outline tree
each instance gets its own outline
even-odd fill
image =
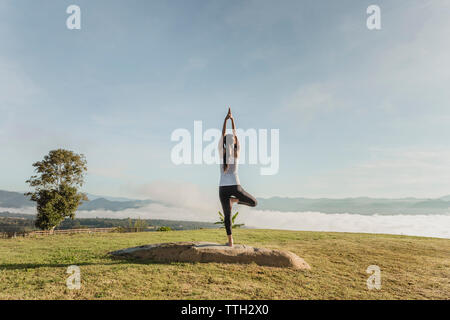
[[[49,151],[42,161],[38,161],[33,164],[36,174],[26,181],[35,191],[24,194],[37,203],[37,217],[35,223],[36,227],[45,230],[52,230],[62,222],[67,217],[74,219],[76,210],[83,200],[88,200],[86,195],[78,191],[84,183],[84,174],[87,170],[87,163],[84,155],[80,155],[68,150],[60,149]]]
[[[141,220],[140,217],[134,222],[134,227],[136,231],[136,232],[140,232],[144,231],[147,227],[147,224],[145,220]]]
[[[129,216],[128,221],[128,232],[139,232],[144,231],[147,227],[147,223],[145,220],[141,220],[140,217],[134,221],[134,225],[132,220]]]
[[[231,221],[232,229],[237,228],[241,228],[239,227],[244,226],[244,224],[235,224],[235,221],[239,213],[240,212],[236,212],[232,217]],[[224,228],[225,226],[224,215],[219,211],[218,210],[220,221],[215,222],[215,224],[220,224],[224,226],[220,228]]]

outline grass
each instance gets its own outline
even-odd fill
[[[224,230],[200,230],[160,232],[59,235],[31,238],[0,239],[0,299],[450,299],[450,240],[418,237],[364,234],[309,232],[244,229],[234,231],[236,242],[254,246],[290,250],[305,259],[312,267],[312,271],[297,271],[289,269],[244,265],[209,263],[149,263],[112,259],[106,253],[123,248],[152,243],[176,241],[209,241],[223,243],[225,239]],[[377,265],[381,268],[382,290],[368,290],[366,284],[368,276],[365,269],[370,265]],[[67,270],[68,265],[78,265],[81,270],[81,290],[70,290],[66,288]]]

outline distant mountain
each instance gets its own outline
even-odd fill
[[[137,208],[142,207],[155,202],[151,200],[132,200],[124,198],[119,198],[119,200],[109,200],[103,197],[96,197],[95,199],[85,202],[79,207],[79,210],[93,211],[94,210],[100,210],[121,211],[126,209]],[[35,203],[29,200],[23,193],[6,191],[0,190],[0,207],[7,208],[17,208],[34,207]]]
[[[13,208],[18,208],[34,206],[34,202],[30,201],[23,193],[13,192],[0,190],[0,207]]]
[[[295,212],[302,211],[312,211],[326,213],[330,213],[373,214],[450,214],[450,195],[436,199],[426,199],[412,198],[390,199],[362,197],[354,198],[335,199],[321,198],[317,199],[301,198],[285,198],[281,197],[263,198],[258,199],[258,210],[289,211]],[[113,198],[89,195],[91,200],[83,203],[79,209],[88,211],[99,210],[121,211],[123,210],[143,207],[152,203],[159,203],[151,200],[135,200],[124,198]],[[0,207],[7,208],[15,208],[34,207],[35,203],[30,201],[22,193],[5,191],[0,191]]]
[[[101,218],[77,218],[73,220],[67,217],[56,229],[70,229],[83,227],[96,228],[127,227],[129,226],[129,219]],[[0,212],[0,232],[18,232],[35,230],[37,229],[34,224],[35,216],[31,215],[6,213]],[[159,227],[164,226],[169,227],[174,230],[185,230],[205,228],[219,228],[221,227],[211,222],[188,221],[167,220],[159,219],[142,219],[151,228],[146,231],[156,231]],[[135,220],[137,219],[132,219],[132,224]]]
[[[79,207],[79,210],[91,211],[96,210],[103,209],[101,210],[120,211],[132,208],[139,208],[149,204],[154,203],[153,201],[149,200],[140,200],[118,201],[114,201],[108,200],[104,198],[97,198],[97,199],[85,202]]]
[[[258,199],[258,208],[262,210],[287,211],[312,211],[326,213],[335,213],[372,214],[450,214],[450,201],[445,200],[446,197],[437,199],[421,199],[413,198],[389,199],[361,197],[357,198],[331,199],[323,198],[318,199],[273,197],[265,199],[263,198]]]
[[[92,194],[88,193],[87,194],[89,200],[94,200],[98,199],[103,198],[107,200],[114,201],[118,201],[122,202],[129,201],[133,201],[137,199],[133,199],[122,197],[113,197],[97,195]]]

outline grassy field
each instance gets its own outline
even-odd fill
[[[0,239],[0,299],[450,299],[450,240],[429,238],[384,235],[241,229],[235,231],[236,242],[255,246],[289,250],[304,258],[312,267],[312,271],[305,271],[250,265],[172,263],[168,264],[118,260],[110,258],[107,254],[111,250],[152,243],[176,241],[201,241],[224,242],[224,230],[196,230],[186,231],[100,234],[58,235],[35,238]],[[377,265],[382,269],[382,290],[368,290],[366,284],[367,277],[366,268],[370,265]],[[70,290],[66,288],[67,270],[68,265],[78,265],[81,270],[81,290]]]

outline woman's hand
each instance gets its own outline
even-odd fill
[[[234,119],[231,112],[231,108],[229,106],[228,111],[228,112],[225,118],[222,131],[222,137],[225,137],[226,131],[227,120],[230,119],[231,119],[233,133],[234,137],[236,137],[237,139],[236,133],[236,129],[234,121]]]
[[[231,109],[229,106],[227,117],[227,119],[233,119],[232,112],[231,114]]]

